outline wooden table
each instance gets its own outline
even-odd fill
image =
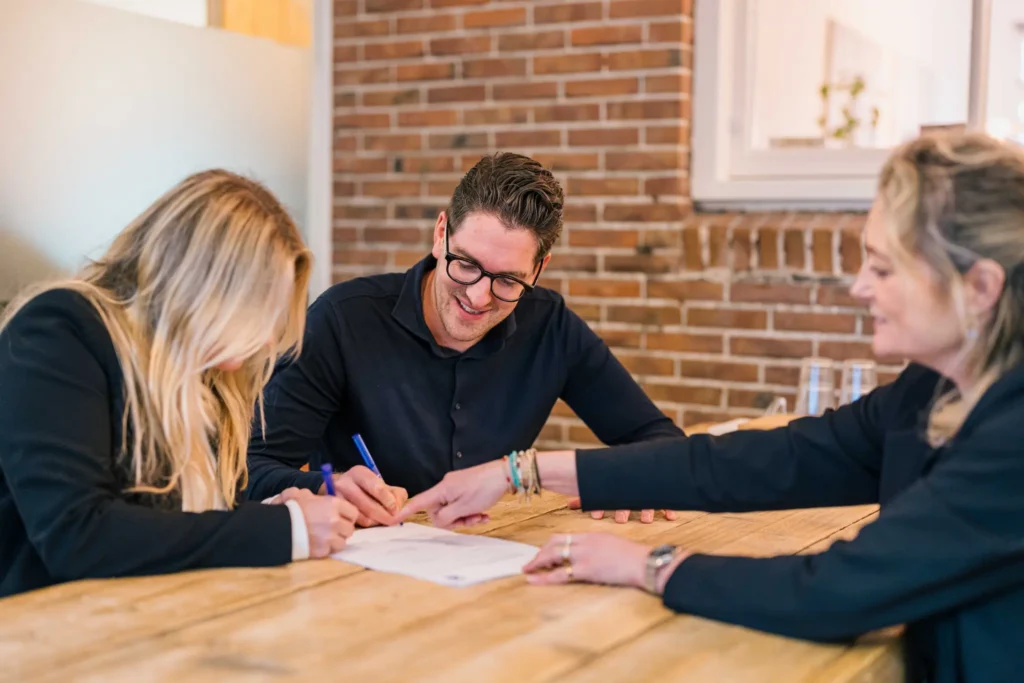
[[[520,576],[463,589],[449,588],[396,575],[372,572],[335,560],[302,562],[284,568],[198,571],[159,577],[77,582],[0,600],[0,679],[16,681],[235,681],[339,680],[384,682],[391,681],[620,681],[878,682],[902,680],[902,665],[895,636],[876,635],[852,647],[817,645],[669,612],[658,600],[638,590],[578,584],[545,588],[528,586]],[[739,514],[680,513],[679,521],[620,525],[566,509],[564,498],[547,494],[528,507],[509,500],[500,504],[488,525],[470,531],[538,545],[555,532],[607,531],[652,544],[672,541],[700,552],[763,555],[819,551],[838,538],[849,538],[876,514],[873,506]]]

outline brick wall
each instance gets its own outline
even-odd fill
[[[793,407],[800,359],[806,356],[869,357],[869,321],[845,291],[860,262],[861,214],[694,214],[689,196],[689,131],[692,55],[692,0],[503,0],[335,0],[334,274],[337,281],[363,274],[408,268],[427,252],[433,223],[462,174],[484,154],[497,150],[518,151],[538,159],[556,173],[567,193],[565,230],[542,284],[558,290],[609,344],[659,406],[680,424],[756,414],[772,395],[786,396]],[[593,435],[560,404],[542,436],[542,445],[593,443]]]

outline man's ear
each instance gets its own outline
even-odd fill
[[[433,240],[431,252],[435,259],[439,260],[443,258],[444,254],[444,236],[447,224],[447,215],[443,210],[438,216],[433,233]]]

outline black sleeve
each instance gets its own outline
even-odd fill
[[[563,306],[560,323],[564,330],[567,344],[566,352],[571,364],[562,397],[578,416],[605,445],[616,445],[684,436],[682,430],[654,404],[614,355],[604,341],[593,332],[587,324],[568,308]]]
[[[585,509],[635,509],[656,508],[729,512],[877,503],[887,405],[898,403],[908,383],[915,382],[916,371],[908,370],[895,383],[878,388],[862,399],[821,416],[798,419],[782,429],[739,431],[717,437],[699,433],[690,437],[595,450],[581,450],[577,456],[578,483]]]
[[[115,453],[120,444],[112,444],[116,416],[111,414],[111,386],[96,353],[101,344],[111,344],[105,329],[82,296],[65,291],[45,293],[21,310],[0,337],[0,467],[30,541],[54,579],[64,580],[162,573],[199,568],[279,565],[291,560],[290,514],[284,505],[246,504],[235,510],[194,513],[162,511],[125,502],[114,478]]]
[[[667,582],[664,600],[669,608],[789,636],[826,641],[850,640],[861,634],[892,625],[917,621],[1021,585],[1024,568],[1024,519],[1020,512],[1021,492],[1024,488],[1024,463],[1019,446],[1024,437],[1020,410],[987,424],[962,441],[954,441],[928,474],[883,508],[877,520],[863,528],[853,541],[838,542],[818,555],[755,558],[696,555],[682,562]]]
[[[306,488],[316,492],[323,482],[319,472],[304,472],[299,469],[308,462],[320,443],[329,421],[340,409],[345,388],[344,360],[340,352],[338,318],[330,301],[322,296],[309,308],[302,351],[298,358],[279,368],[265,390],[265,434],[256,415],[248,451],[249,482],[245,494],[251,500],[260,500],[274,495],[290,487]]]

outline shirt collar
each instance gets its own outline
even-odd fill
[[[438,345],[426,323],[423,310],[422,283],[428,272],[437,267],[437,259],[429,254],[406,272],[402,288],[391,314],[397,322],[410,332],[428,343],[436,355],[443,357],[459,356],[460,352]],[[516,314],[514,309],[504,320],[487,333],[485,337],[471,347],[461,355],[472,358],[483,357],[500,351],[508,340],[517,329]]]

